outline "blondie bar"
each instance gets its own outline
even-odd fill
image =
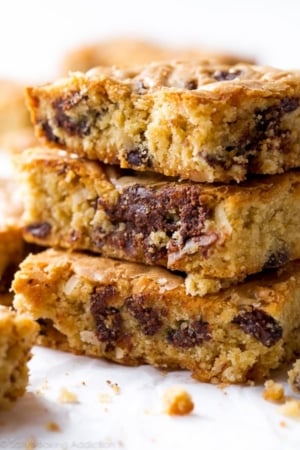
[[[25,244],[22,233],[22,226],[21,219],[23,211],[23,208],[20,195],[15,181],[11,179],[0,179],[0,295],[3,295],[3,302],[6,303],[9,299],[8,291],[15,271],[19,263],[23,258],[25,254]],[[0,303],[2,303],[2,299],[0,297]]]
[[[17,150],[24,148],[28,145],[34,145],[35,140],[29,114],[25,104],[24,86],[14,81],[0,79],[0,149]]]
[[[214,61],[227,64],[234,64],[241,61],[250,62],[250,59],[237,55],[209,50],[204,48],[168,47],[164,46],[148,41],[125,37],[118,37],[116,38],[97,42],[73,48],[66,53],[63,58],[61,72],[64,75],[71,71],[79,70],[84,72],[99,65],[108,66],[116,65],[121,66],[125,66],[137,64],[145,64],[154,61],[160,61],[174,59],[200,59]]]
[[[24,236],[26,241],[48,246],[87,250],[111,257],[162,266],[187,273],[186,285],[189,293],[202,295],[213,291],[267,268],[273,268],[300,257],[299,225],[300,221],[300,172],[294,171],[287,174],[265,177],[235,185],[216,185],[177,181],[147,173],[133,173],[95,162],[85,160],[61,150],[37,148],[23,153],[18,159],[25,203]]]
[[[281,269],[226,290],[216,295],[192,297],[185,293],[183,278],[162,268],[147,266],[77,253],[71,253],[50,249],[42,253],[28,256],[22,263],[13,283],[15,295],[14,306],[21,311],[30,313],[36,320],[50,324],[66,337],[71,351],[109,359],[122,364],[135,365],[146,363],[165,369],[188,369],[198,381],[240,383],[263,378],[300,350],[300,262],[293,262]]]
[[[27,88],[27,100],[37,135],[50,145],[63,147],[89,159],[98,159],[104,162],[142,171],[146,170],[197,181],[213,182],[217,181],[244,180],[248,174],[275,174],[300,166],[300,72],[287,72],[272,68],[241,64],[231,66],[191,61],[187,62],[154,63],[141,67],[123,69],[119,68],[98,68],[85,73],[75,73],[54,83]]]
[[[38,333],[38,326],[28,315],[22,314],[18,314],[5,306],[0,306],[0,409],[7,407],[25,392],[28,381],[28,370],[27,363],[31,356],[31,348],[34,343]]]

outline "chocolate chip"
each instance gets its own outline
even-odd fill
[[[211,339],[211,335],[209,325],[207,322],[200,320],[196,320],[190,323],[186,321],[182,321],[176,329],[169,329],[167,336],[167,341],[173,345],[180,348],[191,348],[202,343]]]
[[[213,74],[213,78],[217,81],[229,81],[233,80],[238,77],[242,74],[242,72],[241,70],[231,71],[224,71],[218,70]]]
[[[196,90],[198,88],[198,84],[197,80],[193,79],[189,80],[185,83],[185,88],[189,90]]]
[[[289,257],[289,252],[286,250],[281,250],[276,253],[272,253],[268,258],[266,262],[263,267],[263,270],[271,269],[280,267],[288,262],[290,258]]]
[[[61,144],[61,141],[59,137],[55,135],[53,130],[49,123],[50,122],[44,121],[40,123],[40,125],[41,127],[45,136],[46,136],[47,140],[53,142],[57,144]]]
[[[120,311],[116,307],[109,305],[109,301],[116,295],[116,287],[110,285],[104,286],[96,287],[90,298],[91,304],[90,309],[96,323],[96,335],[100,342],[106,342],[107,344],[106,350],[112,350],[115,342],[120,337],[122,325],[122,321]]]
[[[264,311],[259,309],[251,308],[252,309],[243,311],[235,317],[233,318],[232,323],[236,324],[247,334],[251,335],[263,344],[264,346],[269,347],[273,346],[277,341],[281,339],[283,331],[281,326],[273,317],[269,315]]]
[[[136,167],[142,167],[151,168],[152,166],[152,162],[151,158],[147,149],[141,146],[138,146],[137,148],[129,150],[125,156],[126,159],[131,166]]]
[[[139,323],[141,327],[143,333],[148,336],[153,336],[160,328],[162,324],[161,317],[159,311],[151,307],[143,306],[145,298],[142,294],[141,295],[137,295],[127,298],[125,303],[127,308],[129,312]]]
[[[294,97],[285,97],[285,98],[281,100],[280,106],[282,110],[286,113],[289,113],[295,110],[299,107],[299,99]]]
[[[76,119],[67,114],[71,110],[80,103],[88,100],[88,95],[83,95],[77,91],[73,92],[69,92],[66,96],[59,97],[52,102],[52,106],[55,111],[55,122],[58,127],[62,128],[65,132],[71,136],[78,135],[76,136],[83,137],[89,135],[91,130],[91,119],[95,117],[90,110],[89,116],[82,114],[77,113],[78,119]]]
[[[25,231],[29,233],[34,237],[43,239],[48,237],[48,236],[51,232],[51,225],[47,222],[36,222],[38,223],[33,223],[25,227]]]
[[[129,258],[142,258],[143,262],[164,264],[166,261],[167,250],[169,253],[176,252],[182,248],[189,239],[194,239],[200,246],[207,243],[211,244],[215,241],[215,237],[205,235],[203,230],[205,221],[211,212],[201,202],[201,188],[196,185],[180,185],[170,183],[157,188],[136,184],[124,189],[115,205],[109,206],[99,198],[99,206],[104,209],[115,229],[109,233],[99,226],[95,227],[92,231],[92,239],[95,245],[100,249],[106,244],[124,250]],[[150,236],[156,232],[162,233],[165,238],[161,245],[157,245]],[[177,230],[178,240],[169,241]]]

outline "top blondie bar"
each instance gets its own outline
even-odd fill
[[[242,181],[250,174],[275,174],[300,166],[300,72],[296,72],[246,64],[220,65],[208,61],[204,62],[184,62],[152,63],[148,65],[123,69],[115,67],[98,67],[86,73],[76,72],[51,84],[27,88],[27,101],[37,135],[50,145],[59,146],[89,159],[98,159],[105,163],[116,164],[123,168],[132,168],[139,171],[151,171],[195,181],[212,182]]]

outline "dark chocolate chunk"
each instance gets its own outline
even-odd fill
[[[233,318],[232,323],[236,324],[241,327],[244,332],[252,336],[262,343],[264,346],[269,347],[273,346],[277,341],[281,339],[283,331],[281,325],[271,316],[264,311],[256,308],[252,308],[249,310],[242,311],[242,312]]]
[[[100,227],[95,227],[92,233],[92,240],[99,249],[105,244],[116,246],[125,251],[128,256],[138,258],[142,253],[144,262],[151,263],[161,263],[165,260],[167,252],[167,241],[157,247],[150,237],[152,232],[165,232],[166,241],[172,237],[176,230],[180,238],[173,242],[169,241],[168,246],[168,253],[176,252],[185,245],[187,240],[192,239],[197,243],[210,245],[216,240],[203,234],[204,223],[209,214],[208,208],[201,204],[201,187],[194,185],[186,185],[170,184],[155,188],[136,184],[124,189],[117,202],[114,206],[107,206],[102,199],[98,200],[99,204],[105,211],[111,222],[116,228],[113,232],[108,233]]]
[[[276,252],[278,253],[273,253],[269,256],[267,261],[266,262],[263,267],[263,270],[271,269],[280,267],[288,262],[290,258],[289,257],[289,253],[287,250],[283,249],[283,250]]]
[[[185,88],[189,90],[195,90],[199,87],[198,86],[197,80],[193,79],[189,80],[185,83]]]
[[[229,81],[233,80],[238,77],[242,74],[242,72],[241,70],[231,71],[224,71],[218,70],[213,74],[213,78],[217,81]]]
[[[190,323],[185,321],[181,322],[177,328],[169,330],[167,336],[167,341],[173,345],[180,348],[191,348],[202,343],[211,339],[211,334],[209,325],[207,322],[200,320],[196,320]]]
[[[113,286],[107,285],[109,286],[103,286],[97,287],[91,295],[91,311],[96,323],[96,335],[100,342],[106,342],[107,344],[106,350],[112,350],[115,342],[120,337],[122,325],[122,321],[120,311],[116,307],[109,305],[109,301],[116,295],[116,288]]]
[[[142,331],[145,335],[152,336],[159,330],[162,324],[161,315],[159,311],[151,307],[143,306],[144,298],[142,294],[127,298],[125,303],[127,308],[129,312],[139,323],[141,327]]]
[[[43,239],[48,237],[48,236],[51,232],[51,226],[52,225],[47,222],[36,222],[38,223],[33,223],[25,227],[25,231],[29,233],[34,237]]]
[[[47,140],[53,142],[57,144],[61,144],[62,143],[59,137],[55,135],[53,130],[49,123],[50,122],[44,121],[40,123],[40,125],[43,131],[43,134],[46,136]]]
[[[281,100],[280,106],[285,113],[289,113],[295,110],[299,107],[299,99],[294,97],[285,97],[285,98]]]
[[[9,290],[16,271],[17,271],[17,264],[9,264],[4,271],[4,272],[0,278],[0,294],[3,294],[8,293]]]
[[[152,161],[147,148],[141,147],[143,146],[139,146],[135,148],[128,151],[125,156],[129,164],[134,167],[142,167],[151,168],[152,166]]]

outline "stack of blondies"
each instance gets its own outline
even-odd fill
[[[18,165],[24,193],[25,213],[25,240],[51,248],[26,258],[14,280],[15,308],[31,313],[41,326],[43,342],[78,353],[102,357],[124,364],[134,365],[146,363],[165,369],[189,369],[197,380],[235,383],[259,380],[300,353],[300,262],[300,189],[300,115],[300,74],[245,64],[228,65],[192,61],[186,62],[154,63],[138,68],[98,68],[85,73],[76,72],[54,83],[27,89],[27,100],[37,135],[42,139],[43,146],[29,150],[19,157]]]

